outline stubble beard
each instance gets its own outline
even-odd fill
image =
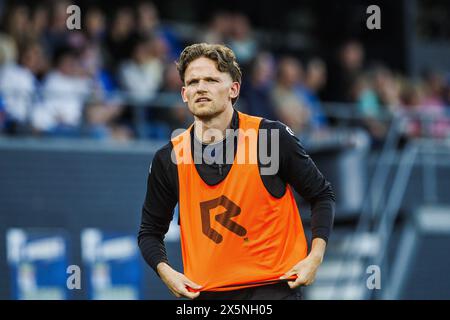
[[[193,110],[191,110],[192,114],[197,118],[200,120],[208,120],[218,115],[224,111],[224,108],[221,108],[216,105],[212,103],[211,102],[209,106],[198,106],[194,105]]]

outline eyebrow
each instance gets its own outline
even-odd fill
[[[205,80],[215,80],[219,81],[220,79],[221,78],[210,76],[208,76],[203,78]],[[202,78],[192,78],[188,80],[187,79],[186,83],[189,84],[193,82],[193,81],[197,81]]]

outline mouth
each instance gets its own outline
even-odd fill
[[[195,101],[195,103],[210,102],[211,100],[211,99],[204,97],[199,97],[201,98],[197,98]]]

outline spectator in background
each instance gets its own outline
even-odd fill
[[[148,105],[150,100],[154,98],[162,83],[164,67],[157,38],[149,39],[151,38],[136,37],[132,50],[131,58],[125,61],[120,67],[119,79],[123,89],[126,90],[132,105]]]
[[[94,80],[96,92],[98,92],[104,96],[100,99],[111,99],[117,96],[117,92],[115,92],[118,88],[114,76],[106,66],[106,49],[104,46],[104,41],[106,37],[106,23],[104,14],[99,8],[94,7],[87,9],[85,20],[85,25],[84,29],[86,41],[84,46],[81,49],[81,64],[89,76]]]
[[[446,77],[445,86],[443,94],[443,99],[446,106],[446,109],[449,114],[450,112],[450,73],[448,73]]]
[[[449,118],[444,116],[445,110],[444,94],[445,88],[445,84],[443,76],[441,73],[431,70],[427,70],[423,75],[423,79],[424,97],[422,103],[422,111],[425,118],[427,118],[426,128],[422,128],[426,133],[435,137],[445,137],[450,136],[450,122]],[[423,126],[426,123],[422,122]]]
[[[85,71],[94,81],[94,91],[100,100],[118,100],[118,95],[117,93],[118,87],[113,74],[106,68],[106,48],[104,48],[104,42],[106,35],[106,24],[105,17],[102,11],[96,7],[92,7],[87,10],[85,20],[85,25],[83,29],[86,39],[85,45],[81,49],[80,61],[82,67]]]
[[[354,95],[359,114],[363,117],[361,123],[369,132],[373,140],[375,147],[380,145],[383,141],[387,133],[389,125],[389,119],[397,110],[401,104],[401,97],[399,84],[389,69],[381,65],[377,65],[366,75],[360,75],[357,80],[354,86]]]
[[[373,84],[373,77],[370,77],[366,74],[361,74],[356,78],[352,91],[353,97],[355,102],[356,100],[358,115],[358,120],[361,116],[362,120],[357,121],[357,124],[365,128],[369,133],[372,139],[373,145],[375,147],[380,147],[387,133],[387,124],[382,120],[385,120],[386,113],[382,112],[384,108],[381,104],[378,96]]]
[[[353,100],[357,105],[357,112],[365,117],[377,118],[381,116],[382,112],[382,107],[373,85],[373,79],[367,74],[363,73],[358,76],[355,81],[352,90],[351,89]]]
[[[118,88],[115,83],[111,74],[104,68],[104,64],[99,46],[89,43],[81,50],[79,57],[80,66],[86,75],[93,80],[93,92],[99,99],[107,101],[108,100],[120,100],[120,96],[117,92]]]
[[[48,64],[49,62],[42,46],[38,41],[32,41],[27,44],[20,50],[19,59],[19,65],[31,72],[35,80],[35,82],[40,81],[44,77],[48,70]]]
[[[161,40],[168,49],[167,53],[167,57],[170,61],[174,61],[178,57],[181,52],[181,42],[177,34],[168,26],[161,24],[158,11],[155,5],[149,1],[143,1],[138,4],[136,13],[138,18],[137,29],[138,34],[145,37],[151,37],[155,36]]]
[[[129,57],[131,53],[129,49],[133,47],[133,40],[135,37],[135,18],[132,10],[127,7],[121,7],[115,11],[112,23],[109,29],[110,31],[105,42],[106,52],[108,53],[107,60],[107,64],[108,70],[114,74],[118,71],[116,66],[120,66],[121,62]]]
[[[358,78],[362,72],[365,54],[362,45],[358,41],[352,40],[343,44],[338,53],[336,60],[332,61],[330,65],[329,80],[327,84],[326,96],[325,97],[328,101],[343,102],[353,102],[352,91]]]
[[[364,78],[365,87],[356,98],[358,105],[359,111],[363,116],[376,118],[380,119],[394,112],[400,104],[400,87],[398,82],[394,77],[391,71],[387,68],[378,64],[369,72],[367,76],[361,76],[358,80]]]
[[[123,101],[118,93],[118,89],[108,71],[103,67],[103,63],[99,46],[94,44],[90,44],[83,49],[80,58],[81,66],[86,74],[92,81],[92,93],[88,103],[85,109],[86,130],[89,136],[100,139],[105,138],[111,138],[122,141],[129,140],[132,136],[132,132],[126,125],[119,123],[124,111]]]
[[[272,98],[275,105],[275,111],[278,119],[287,125],[296,133],[300,133],[307,129],[309,125],[311,114],[307,106],[303,92],[300,87],[303,75],[303,70],[299,61],[292,57],[284,57],[279,61],[277,79],[274,89],[272,91]]]
[[[278,118],[276,114],[274,105],[271,98],[271,94],[275,79],[275,61],[272,55],[268,52],[261,52],[256,57],[251,67],[251,74],[248,80],[244,79],[241,90],[240,100],[245,102],[244,106],[246,112],[252,115],[261,117],[272,120],[277,120]]]
[[[55,57],[55,67],[45,78],[42,89],[42,101],[34,110],[32,120],[33,126],[37,131],[58,136],[78,136],[83,112],[83,108],[91,92],[90,88],[92,84],[88,76],[81,66],[76,53],[70,48],[65,47],[59,49]]]
[[[255,56],[257,52],[258,48],[257,43],[253,35],[251,26],[248,17],[243,14],[237,13],[232,16],[231,25],[231,29],[230,38],[228,42],[229,47],[235,52],[237,58],[240,62],[241,67],[244,71],[248,67],[251,61]]]
[[[104,40],[106,31],[106,24],[105,17],[102,11],[99,8],[93,7],[87,10],[84,20],[85,24],[84,30],[88,40],[92,43],[97,45],[101,45],[101,42]]]
[[[35,41],[27,44],[20,50],[19,54],[18,63],[11,61],[2,65],[0,73],[0,91],[7,119],[7,131],[10,133],[18,133],[18,131],[23,131],[28,123],[38,84],[38,79],[46,69],[46,60],[41,45]]]
[[[400,98],[401,104],[399,110],[409,110],[414,112],[418,111],[422,108],[423,94],[423,89],[420,84],[407,81],[403,81],[402,86]]]
[[[206,31],[203,36],[199,40],[199,42],[214,43],[220,44],[227,43],[231,33],[232,25],[232,15],[224,11],[220,11],[213,14],[211,19],[208,24]]]
[[[319,58],[314,58],[308,62],[306,69],[305,84],[304,82],[303,92],[307,105],[311,113],[311,126],[315,129],[319,129],[324,128],[327,124],[327,119],[322,108],[319,97],[319,93],[326,84],[327,80],[327,71],[325,63]]]
[[[396,109],[400,106],[401,101],[400,96],[400,82],[396,78],[390,69],[381,65],[374,68],[374,87],[377,94],[379,100],[381,104],[384,108],[383,112],[390,114],[394,113]]]
[[[423,74],[424,95],[422,103],[425,110],[432,112],[442,112],[444,109],[444,91],[445,85],[443,76],[439,73],[435,71],[431,70],[426,70]]]
[[[53,58],[56,53],[57,49],[67,45],[68,39],[71,35],[66,25],[67,15],[66,11],[68,6],[70,6],[70,3],[66,1],[54,1],[51,9],[50,22],[49,27],[45,35],[45,49],[49,56]]]
[[[159,17],[157,9],[153,3],[144,1],[139,3],[136,10],[137,18],[137,31],[141,36],[145,36],[147,37],[152,36],[155,32],[159,25]]]
[[[11,7],[9,11],[5,16],[5,24],[3,28],[8,35],[11,36],[17,46],[23,46],[29,40],[30,36],[29,32],[30,28],[29,10],[27,6],[23,5],[16,5]]]
[[[420,136],[421,132],[421,125],[420,120],[417,116],[420,111],[422,107],[423,96],[423,92],[421,86],[416,83],[412,83],[404,81],[402,85],[400,100],[401,101],[400,106],[396,111],[397,115],[402,117],[401,129],[404,136],[404,138],[414,138]]]
[[[0,65],[4,65],[9,63],[13,63],[16,61],[17,53],[17,47],[15,42],[13,38],[7,34],[3,33],[0,33]]]
[[[17,50],[16,45],[13,38],[7,34],[3,33],[0,33],[0,131],[12,131],[8,128],[7,113],[5,102],[3,97],[8,90],[7,88],[2,88],[2,84],[6,79],[4,71],[10,69],[10,66],[15,66],[16,62]]]
[[[182,83],[175,63],[167,64],[164,74],[164,81],[161,90],[164,98],[161,102],[165,105],[160,105],[159,119],[165,122],[169,125],[169,129],[172,131],[179,128],[186,128],[191,124],[194,119],[182,100],[180,94],[183,83]],[[166,137],[164,138],[169,138],[170,135]]]
[[[149,124],[155,117],[154,110],[147,107],[152,106],[153,100],[156,96],[163,82],[164,62],[166,50],[163,41],[156,37],[152,38],[137,36],[133,46],[131,58],[127,60],[120,66],[119,79],[122,88],[126,93],[128,109],[127,110],[127,121],[133,121],[139,118],[140,119],[145,115],[146,121],[145,125],[141,119],[140,124],[134,123],[138,134],[145,137],[159,137],[166,134],[168,130],[166,126],[160,128],[156,123]],[[143,116],[136,117],[137,112]]]
[[[94,81],[95,90],[102,96],[100,99],[112,99],[113,97],[117,97],[117,85],[113,75],[106,67],[105,63],[106,59],[106,49],[104,46],[104,42],[106,35],[106,23],[104,14],[99,8],[93,7],[87,10],[85,20],[85,25],[83,29],[86,41],[81,49],[81,64],[86,72]]]
[[[32,39],[41,43],[44,44],[45,42],[46,31],[49,25],[49,19],[50,17],[48,9],[44,5],[39,5],[33,10],[32,14],[30,24],[31,25],[28,31]]]

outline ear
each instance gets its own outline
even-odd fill
[[[237,98],[239,95],[240,90],[240,86],[239,82],[233,82],[231,87],[230,90],[230,97],[233,98]]]
[[[181,91],[181,96],[184,103],[187,103],[188,101],[186,94],[186,87],[184,86],[182,86]]]

